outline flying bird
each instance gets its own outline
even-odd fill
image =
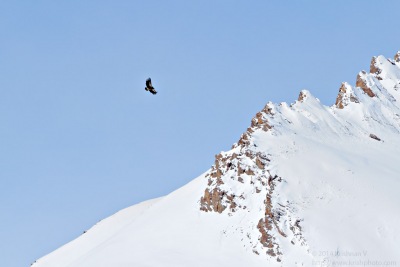
[[[151,78],[148,78],[146,81],[146,85],[145,89],[146,91],[150,91],[153,95],[157,94],[157,92],[152,85],[151,80]]]

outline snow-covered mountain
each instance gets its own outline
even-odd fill
[[[251,120],[251,125],[230,150],[216,155],[214,165],[206,172],[185,186],[166,196],[129,207],[103,220],[76,239],[35,262],[33,267],[81,267],[170,266],[347,266],[393,266],[400,263],[400,63],[400,51],[393,60],[380,56],[372,58],[369,74],[362,70],[357,76],[355,87],[345,82],[341,85],[335,105],[329,107],[324,105],[308,91],[303,90],[293,104],[282,103],[278,104],[269,103]]]

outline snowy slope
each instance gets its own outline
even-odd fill
[[[162,198],[148,201],[123,210],[100,222],[80,237],[35,262],[34,267],[168,266],[335,266],[373,265],[392,266],[400,262],[400,207],[400,195],[397,191],[400,187],[400,52],[392,60],[379,56],[372,59],[369,73],[363,71],[358,74],[355,87],[345,82],[341,85],[335,106],[328,107],[323,105],[309,91],[302,91],[297,101],[290,105],[286,103],[277,104],[269,103],[253,118],[251,125],[231,150],[216,155],[215,162],[211,169],[185,186]]]

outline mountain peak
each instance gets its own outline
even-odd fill
[[[259,139],[275,142],[272,136],[297,134],[305,136],[319,135],[323,134],[323,142],[314,137],[314,141],[324,143],[328,140],[334,140],[341,136],[363,137],[381,141],[377,134],[385,137],[380,128],[388,128],[398,134],[400,130],[399,115],[400,111],[395,98],[392,94],[398,95],[397,87],[400,83],[400,67],[393,61],[379,56],[372,58],[370,74],[362,70],[358,75],[355,88],[345,81],[341,84],[335,105],[331,107],[325,106],[307,90],[302,90],[296,102],[290,106],[285,103],[277,105],[270,102],[252,118],[250,126],[230,151],[216,155],[214,164],[204,177],[208,179],[207,186],[200,200],[200,210],[206,212],[227,213],[230,217],[235,213],[259,213],[258,218],[252,224],[257,225],[258,235],[258,240],[252,240],[253,252],[258,255],[263,251],[280,262],[283,258],[281,247],[290,244],[304,247],[308,246],[302,230],[302,226],[304,219],[296,214],[295,209],[289,200],[282,201],[282,197],[279,193],[287,179],[281,176],[274,170],[275,158],[266,147],[271,147],[265,144],[259,145]],[[288,144],[288,151],[295,148]]]
[[[299,94],[298,100],[299,102],[303,102],[309,95],[310,97],[310,92],[307,90],[301,90]]]
[[[291,104],[284,103],[276,104],[269,102],[251,119],[250,125],[229,151],[217,153],[211,168],[187,185],[160,199],[133,206],[106,219],[72,242],[37,261],[33,267],[47,267],[60,266],[77,267],[120,266],[128,264],[134,266],[190,266],[195,265],[218,266],[222,265],[235,266],[313,266],[333,266],[335,262],[400,260],[397,249],[400,238],[400,234],[397,230],[400,217],[397,212],[400,199],[397,189],[400,185],[399,175],[400,125],[400,52],[391,60],[380,56],[372,58],[369,73],[362,71],[358,73],[355,86],[344,81],[340,86],[334,106],[325,106],[307,90],[302,90],[297,100]]]
[[[359,101],[357,97],[356,97],[353,89],[351,85],[346,82],[343,82],[341,85],[340,89],[339,87],[339,92],[337,98],[336,97],[335,107],[339,109],[342,109],[349,104],[349,102],[359,103]]]

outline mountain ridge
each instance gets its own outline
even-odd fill
[[[358,73],[355,87],[345,82],[341,84],[335,104],[329,107],[324,105],[307,90],[302,90],[294,103],[268,103],[251,121],[251,125],[229,151],[217,154],[213,166],[189,184],[160,199],[136,206],[142,213],[126,217],[121,228],[106,239],[87,238],[94,228],[69,244],[37,261],[34,267],[75,266],[195,266],[228,264],[232,266],[261,266],[268,262],[271,266],[332,266],[340,260],[350,265],[350,260],[399,261],[395,247],[400,238],[396,225],[400,222],[400,216],[392,214],[400,200],[394,189],[399,185],[398,173],[400,120],[400,51],[391,60],[380,56],[372,58],[369,73],[362,71]],[[110,231],[109,227],[103,226],[103,232]],[[116,218],[111,215],[106,222]]]

